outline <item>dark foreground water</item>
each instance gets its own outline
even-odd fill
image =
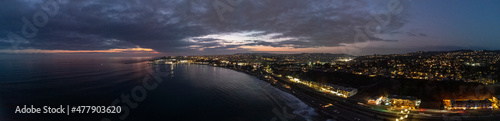
[[[218,121],[222,120],[261,121],[302,120],[314,120],[319,119],[312,109],[293,96],[281,91],[254,77],[246,74],[223,68],[213,67],[205,65],[150,65],[144,62],[147,58],[99,57],[86,58],[80,57],[39,56],[35,57],[15,56],[0,57],[0,121],[117,121],[121,120],[134,121],[199,120],[205,121],[210,120]],[[74,113],[66,114],[14,114],[16,106],[32,105],[39,108],[43,106],[59,107],[59,105],[81,106],[108,106],[114,104],[123,106],[122,114],[78,114]]]

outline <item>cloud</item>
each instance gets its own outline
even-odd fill
[[[419,33],[419,37],[420,36],[426,37],[427,35],[428,34]]]
[[[409,36],[415,37],[419,36],[422,37],[426,37],[427,35],[428,34],[420,33],[411,32],[407,32],[405,33]]]
[[[260,45],[276,47],[310,48],[321,47],[335,47],[342,43],[353,43],[356,33],[353,28],[357,26],[363,27],[367,23],[376,19],[370,14],[371,11],[386,10],[387,1],[375,1],[362,0],[358,1],[346,0],[331,1],[327,0],[308,1],[298,0],[274,0],[270,1],[264,0],[255,1],[245,0],[237,6],[230,6],[235,10],[224,13],[225,21],[221,21],[213,5],[213,0],[173,0],[167,1],[153,0],[149,1],[137,0],[107,1],[95,0],[88,0],[84,1],[69,1],[68,3],[59,5],[59,12],[53,17],[48,18],[48,25],[39,28],[36,36],[28,39],[30,44],[19,44],[20,49],[65,50],[97,50],[133,48],[137,46],[153,49],[160,52],[177,53],[198,52],[200,47],[205,52],[221,53],[225,50],[240,50],[239,46],[255,46]],[[31,21],[33,14],[42,10],[39,5],[44,1],[31,0],[27,1],[0,1],[0,23],[5,26],[0,29],[0,39],[7,40],[7,33],[12,32],[22,36],[21,31],[23,23],[20,18],[25,17]],[[384,33],[397,29],[404,25],[406,13],[398,15],[392,15],[391,23],[380,31]],[[225,33],[250,33],[241,35],[257,41],[248,42],[231,39],[223,39],[215,37],[209,38],[203,37],[209,35],[220,35]],[[0,49],[10,49],[11,45],[7,42],[0,42]],[[369,39],[376,41],[383,41],[387,39],[374,36]],[[420,32],[419,36],[426,36]]]
[[[32,49],[13,50],[8,49],[0,50],[0,53],[159,53],[149,48],[142,48],[138,47],[136,48],[117,49],[99,50],[50,50]]]

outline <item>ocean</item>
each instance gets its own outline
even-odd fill
[[[174,120],[219,121],[223,120],[240,121],[287,121],[316,120],[321,118],[314,110],[293,96],[274,87],[268,83],[250,75],[225,68],[191,64],[173,65],[151,65],[146,62],[151,57],[107,57],[47,56],[43,55],[31,56],[13,55],[0,57],[0,121],[7,121],[112,121],[159,121]],[[109,106],[114,105],[121,106],[121,114],[76,113],[71,112],[47,114],[43,113],[33,114],[15,113],[17,106],[23,107],[24,105],[42,108],[44,106],[57,107],[61,106],[70,108],[76,106]]]

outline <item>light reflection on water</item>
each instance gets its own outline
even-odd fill
[[[47,115],[25,114],[13,114],[7,112],[13,112],[18,105],[52,106],[65,105],[110,105],[113,100],[119,99],[121,94],[130,92],[133,86],[141,85],[141,80],[149,73],[145,70],[149,68],[164,73],[173,73],[173,77],[167,78],[154,90],[148,92],[146,100],[139,103],[138,108],[133,109],[127,120],[163,120],[167,119],[184,120],[270,120],[277,115],[272,112],[273,107],[282,110],[274,103],[288,104],[292,109],[301,110],[311,110],[307,106],[292,96],[276,89],[267,83],[249,75],[228,69],[201,65],[160,65],[152,66],[143,61],[151,58],[119,58],[115,57],[107,58],[28,58],[0,58],[0,119],[9,120],[52,120],[56,119],[63,120],[99,120],[105,117],[117,117],[117,115],[94,114],[90,115],[73,115],[69,116],[53,114]],[[304,120],[298,117],[290,120]]]

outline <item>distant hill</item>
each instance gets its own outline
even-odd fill
[[[277,54],[269,53],[236,53],[234,54],[232,55],[275,55]]]
[[[335,57],[356,57],[351,55],[345,54],[339,54],[323,53],[308,53],[292,54],[282,54],[266,53],[237,53],[233,55],[260,55],[264,56],[275,55],[282,55],[299,56],[318,56]]]

